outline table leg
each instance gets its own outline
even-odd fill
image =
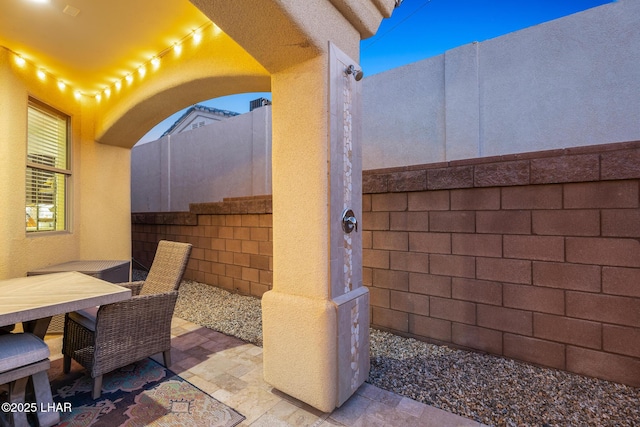
[[[9,386],[9,392],[8,401],[11,403],[24,403],[25,401],[26,390],[29,378],[30,377],[24,377],[10,383]],[[23,411],[15,411],[9,416],[13,418],[13,427],[29,427],[29,423],[27,417],[27,412]]]
[[[40,371],[32,376],[33,388],[35,397],[38,407],[37,418],[38,416],[39,427],[49,427],[58,424],[60,420],[60,416],[57,410],[52,397],[51,388],[47,374],[47,371]]]
[[[23,322],[23,329],[25,332],[29,332],[33,334],[42,339],[44,339],[47,330],[51,320],[51,317],[43,318],[31,321]]]

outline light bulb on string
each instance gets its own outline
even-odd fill
[[[202,35],[199,29],[197,29],[193,31],[193,39],[195,44],[199,44],[202,38]]]

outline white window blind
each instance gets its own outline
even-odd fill
[[[69,126],[69,117],[30,99],[28,107],[28,128],[26,182],[26,228],[27,232],[50,231],[60,231],[66,229],[66,197],[68,182],[71,172],[69,168],[68,130]]]

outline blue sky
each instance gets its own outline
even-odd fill
[[[511,0],[404,0],[400,7],[395,10],[390,18],[384,19],[376,35],[361,42],[361,53],[360,64],[366,76],[374,74],[441,54],[450,49],[476,41],[479,42],[611,2],[615,0],[537,0],[533,1]],[[252,93],[222,97],[200,103],[208,106],[243,113],[249,110],[249,101],[263,96],[270,99],[270,93]],[[141,139],[142,143],[157,139],[185,110],[176,113],[160,123]]]

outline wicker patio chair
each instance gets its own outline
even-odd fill
[[[191,252],[191,244],[165,241],[160,241],[149,273],[145,281],[125,283],[120,285],[131,288],[133,297],[128,300],[70,313],[65,316],[65,322],[62,352],[64,356],[64,372],[69,373],[72,358],[86,368],[93,380],[93,399],[100,398],[103,375],[114,370],[158,353],[162,353],[165,366],[170,366],[171,331],[171,322],[180,284]]]

